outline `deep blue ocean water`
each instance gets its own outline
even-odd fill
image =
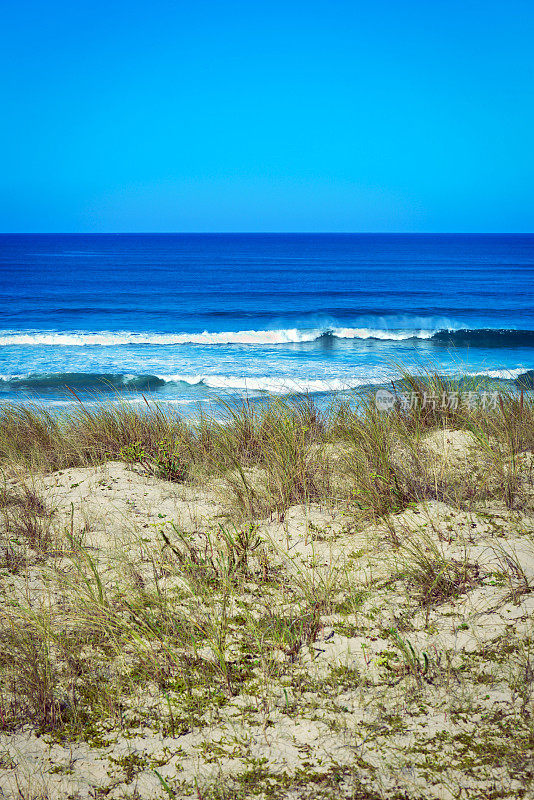
[[[418,371],[431,365],[445,374],[480,374],[511,379],[534,367],[534,235],[214,234],[176,235],[0,235],[0,400],[35,400],[56,405],[74,401],[67,385],[83,398],[120,391],[127,400],[142,400],[141,394],[174,403],[186,412],[222,394],[227,397],[307,392],[330,398],[333,391],[379,383],[395,376],[399,363]]]

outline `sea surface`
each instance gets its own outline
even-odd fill
[[[398,364],[418,372],[430,367],[444,374],[489,376],[511,381],[534,367],[534,235],[217,234],[143,235],[5,235],[0,235],[0,402],[38,402],[59,406],[77,401],[72,392],[87,403],[103,396],[136,402],[146,397],[178,406],[187,415],[220,397],[229,398],[308,393],[327,401],[337,392],[382,383],[398,375]]]

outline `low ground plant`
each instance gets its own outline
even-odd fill
[[[191,423],[149,401],[143,409],[127,404],[81,405],[59,417],[35,406],[0,406],[0,460],[4,476],[0,494],[0,732],[12,734],[29,728],[57,743],[88,742],[96,752],[112,747],[111,740],[136,741],[149,730],[176,745],[195,740],[205,728],[246,731],[230,743],[205,741],[194,756],[238,762],[245,768],[229,790],[190,785],[192,796],[257,796],[260,789],[278,796],[337,797],[344,770],[316,772],[315,731],[326,731],[324,753],[342,752],[371,785],[378,771],[367,753],[379,754],[388,736],[413,735],[409,750],[396,740],[396,756],[405,755],[410,775],[422,770],[433,786],[448,766],[436,760],[443,744],[456,771],[474,780],[481,763],[509,763],[519,776],[531,747],[531,708],[534,680],[532,645],[522,607],[533,590],[528,553],[533,492],[534,403],[530,392],[503,392],[495,407],[423,408],[424,399],[452,389],[449,381],[437,376],[403,376],[391,386],[394,402],[388,410],[378,409],[373,395],[363,393],[321,410],[308,398],[222,404],[220,417],[202,417]],[[125,478],[174,498],[183,510],[204,487],[217,515],[171,518],[124,502],[131,529],[113,538],[102,520],[82,537],[83,514],[53,508],[52,494],[65,486],[48,476],[52,491],[45,502],[36,477],[69,467],[87,468],[116,459],[150,477],[145,486],[128,470]],[[478,622],[478,612],[468,619],[462,601],[477,596],[478,587],[502,601],[501,636],[475,652],[453,651],[452,639]],[[486,553],[470,554],[484,526],[470,525],[470,513],[485,513],[491,502],[516,531],[520,546],[515,550],[492,528],[493,573],[479,565]],[[275,740],[286,729],[306,768],[298,777],[272,773],[253,749]],[[427,437],[459,431],[473,444],[468,454],[471,471],[440,462]],[[187,796],[179,775],[169,776],[164,761],[148,765],[168,796]],[[145,767],[140,756],[128,754],[114,764],[130,789]],[[427,746],[421,721],[432,716],[434,704],[446,722]],[[444,529],[416,524],[422,507],[440,515]],[[479,729],[500,734],[499,745],[479,743]],[[467,520],[464,533],[447,516],[450,505]],[[521,620],[521,636],[512,642],[510,618]],[[357,783],[352,797],[381,796]],[[419,401],[408,408],[400,395],[408,388]],[[498,701],[482,705],[481,694],[496,689]],[[327,513],[336,512],[336,526],[321,523]],[[304,741],[301,723],[315,732]],[[445,630],[442,646],[431,636]],[[499,699],[509,686],[511,702]]]

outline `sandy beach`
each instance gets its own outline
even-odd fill
[[[300,441],[310,496],[299,501],[275,498],[278,476],[264,454],[241,466],[163,479],[133,447],[102,463],[30,471],[13,460],[5,464],[2,496],[0,763],[0,796],[27,798],[269,798],[532,798],[532,764],[534,559],[533,452],[524,444],[510,455],[494,427],[492,448],[502,467],[500,474],[483,445],[479,429],[433,423],[397,442],[388,457],[389,483],[416,475],[412,454],[417,452],[418,490],[391,511],[363,507],[360,439],[330,441],[301,422],[305,435],[285,407],[286,421]],[[386,479],[378,466],[368,465],[374,488]],[[255,420],[268,440],[265,416]],[[400,427],[390,421],[380,435]],[[380,414],[360,424],[379,423]]]

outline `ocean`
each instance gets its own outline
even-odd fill
[[[399,364],[417,373],[431,368],[446,375],[483,375],[511,382],[534,367],[534,235],[222,234],[4,235],[0,235],[0,402],[37,402],[59,407],[77,401],[72,392],[87,403],[104,398],[142,403],[144,397],[173,405],[187,416],[224,399],[310,394],[323,402],[357,388],[384,383],[397,376]]]

